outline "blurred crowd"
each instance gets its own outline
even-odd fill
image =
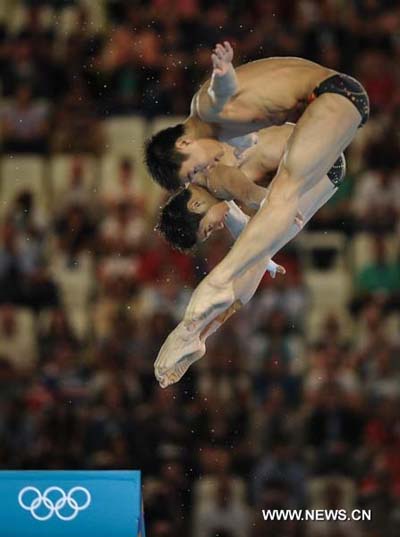
[[[86,134],[94,139],[79,141],[100,149],[102,141],[100,134],[94,135],[99,118],[112,114],[135,112],[149,116],[169,113],[186,114],[195,88],[205,79],[210,67],[210,50],[218,40],[227,39],[234,45],[236,63],[274,55],[303,56],[340,71],[352,74],[361,79],[369,94],[373,113],[385,112],[392,115],[400,104],[398,85],[400,54],[398,1],[394,0],[238,0],[234,1],[184,0],[101,0],[97,2],[66,0],[2,0],[4,16],[9,18],[0,26],[0,66],[2,95],[11,99],[5,115],[7,142],[12,149],[24,147],[28,133],[17,122],[21,114],[29,114],[29,126],[35,135],[31,149],[36,151],[73,149],[74,133]]]
[[[400,4],[395,0],[243,0],[220,2],[204,0],[165,0],[141,1],[5,0],[0,9],[0,83],[1,164],[3,172],[26,155],[35,155],[43,164],[62,159],[65,181],[57,183],[61,168],[51,164],[48,204],[42,204],[28,181],[0,206],[0,464],[2,468],[97,469],[142,468],[146,519],[150,537],[394,537],[400,534],[400,247],[400,129]],[[336,196],[319,212],[302,236],[278,256],[288,275],[272,280],[266,276],[255,299],[211,339],[207,356],[177,385],[161,391],[153,376],[153,362],[164,338],[180,319],[193,287],[226,252],[230,242],[224,234],[211,240],[198,254],[188,258],[170,249],[154,231],[154,191],[139,162],[129,154],[116,158],[112,182],[100,183],[98,162],[110,152],[104,120],[139,114],[147,120],[155,116],[187,114],[192,93],[210,72],[210,48],[220,39],[232,40],[237,63],[272,55],[300,55],[359,77],[370,95],[373,114],[348,153],[348,175]],[[264,522],[260,509],[289,508],[372,509],[371,522]],[[0,192],[10,191],[3,174]]]

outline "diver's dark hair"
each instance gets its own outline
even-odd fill
[[[178,138],[184,134],[184,124],[177,124],[177,125],[160,131],[150,138],[145,145],[145,163],[153,179],[162,187],[170,191],[177,191],[182,185],[178,176],[182,163],[187,157],[181,153],[176,149],[175,144]]]
[[[187,206],[192,194],[190,190],[186,188],[180,191],[171,197],[162,209],[159,221],[156,229],[160,232],[169,243],[176,249],[183,252],[188,252],[197,244],[197,234],[200,222],[204,215],[195,213],[190,211]]]

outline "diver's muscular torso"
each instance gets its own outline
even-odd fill
[[[212,105],[208,91],[210,84],[209,79],[194,96],[191,108],[191,117],[196,116],[204,121],[217,124],[219,128],[219,136],[230,137],[239,136],[273,125],[280,125],[288,121],[296,121],[301,115],[308,103],[308,99],[317,85],[336,72],[312,62],[299,58],[286,57],[262,59],[239,66],[236,70],[238,88],[236,92],[220,110],[215,109]]]

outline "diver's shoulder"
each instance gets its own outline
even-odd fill
[[[322,65],[312,61],[305,58],[293,56],[272,56],[251,61],[240,66],[237,68],[248,66],[262,66],[274,68],[282,66],[282,68],[289,67],[309,68],[325,70],[328,69]]]

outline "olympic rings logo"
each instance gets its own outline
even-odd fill
[[[71,488],[67,494],[61,487],[54,486],[47,488],[43,494],[35,487],[31,486],[27,486],[20,491],[18,497],[19,505],[25,510],[29,511],[34,519],[41,521],[47,521],[54,515],[63,521],[71,521],[75,519],[80,512],[88,508],[91,503],[91,494],[86,488],[79,486]],[[83,494],[85,500],[80,504],[77,498]],[[28,499],[30,495],[34,495],[32,499]]]

